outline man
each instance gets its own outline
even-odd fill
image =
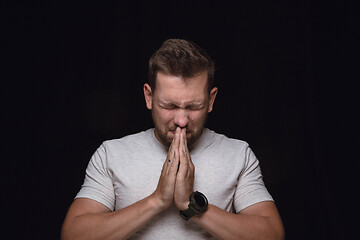
[[[69,210],[62,229],[62,239],[212,239],[283,239],[284,232],[281,220],[272,198],[264,186],[258,161],[246,142],[231,139],[204,128],[208,113],[212,111],[218,89],[212,86],[214,71],[214,64],[203,49],[191,42],[178,39],[171,39],[164,42],[160,49],[156,51],[149,61],[149,83],[144,84],[144,95],[147,108],[151,110],[155,128],[119,139],[104,142],[95,153],[89,162],[84,183]]]

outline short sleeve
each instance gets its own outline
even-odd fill
[[[252,150],[248,145],[245,149],[245,162],[244,167],[239,176],[237,186],[235,191],[234,200],[234,207],[236,214],[242,210],[247,207],[260,202],[265,201],[273,201],[273,199],[267,190],[264,183],[260,167],[259,162]]]
[[[97,201],[101,203],[113,211],[115,206],[115,196],[111,172],[107,166],[106,149],[103,143],[96,151],[91,158],[87,167],[84,182],[79,192],[75,198],[88,198]]]

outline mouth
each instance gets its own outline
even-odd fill
[[[170,130],[168,131],[169,135],[174,136],[175,136],[176,130]],[[193,134],[191,132],[186,132],[186,137],[188,138]]]

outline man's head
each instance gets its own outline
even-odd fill
[[[195,44],[195,43],[180,39],[167,39],[162,45],[152,56],[149,61],[149,83],[152,89],[155,90],[157,73],[162,72],[168,75],[183,77],[185,79],[189,78],[201,72],[207,72],[208,90],[210,91],[213,83],[214,75],[214,64],[209,56],[202,48]]]
[[[144,93],[147,108],[151,110],[155,128],[155,135],[158,140],[166,146],[170,145],[175,133],[176,127],[186,128],[188,145],[191,146],[194,142],[200,138],[207,118],[207,114],[212,111],[213,105],[217,92],[217,88],[211,88],[214,72],[214,64],[205,52],[205,51],[193,43],[188,42],[184,40],[171,39],[164,42],[160,49],[154,53],[149,62],[149,84],[144,84]]]

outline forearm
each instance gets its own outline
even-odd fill
[[[89,213],[77,216],[65,223],[62,232],[62,240],[85,239],[126,239],[132,235],[161,211],[156,207],[152,199],[148,197],[125,208],[117,211],[105,213]]]
[[[281,220],[280,219],[280,223],[270,217],[255,215],[236,214],[225,211],[210,204],[207,211],[201,215],[193,217],[193,221],[203,228],[217,239],[252,239],[283,240],[283,232]]]

